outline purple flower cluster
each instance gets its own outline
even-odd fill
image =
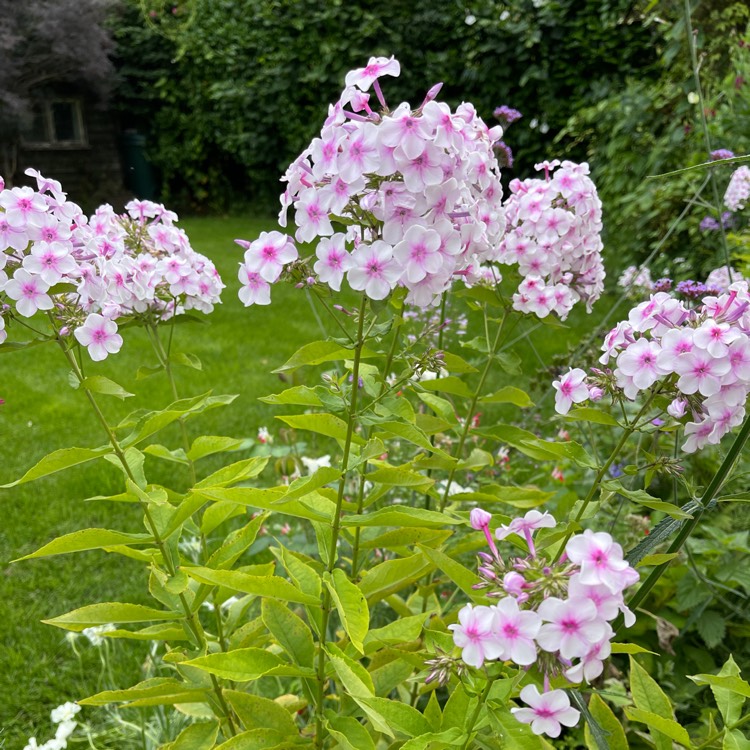
[[[5,313],[30,318],[39,312],[51,315],[61,335],[73,333],[78,341],[87,347],[92,359],[99,360],[119,350],[122,344],[116,320],[142,315],[153,315],[157,319],[166,319],[190,309],[210,312],[219,299],[223,285],[212,262],[193,250],[185,233],[175,225],[177,216],[163,206],[147,201],[131,201],[127,206],[127,214],[117,215],[109,205],[100,206],[91,217],[86,217],[78,205],[67,200],[59,182],[45,178],[34,169],[25,172],[37,180],[37,190],[27,187],[4,189],[0,179],[0,291],[9,302]],[[0,344],[7,336],[4,317],[0,316]]]
[[[710,157],[711,161],[715,161],[732,158],[734,157],[734,153],[727,149],[718,149],[711,152]]]
[[[493,115],[507,125],[509,125],[517,121],[522,118],[522,114],[517,110],[506,105],[498,106],[493,112]]]
[[[535,664],[543,676],[544,693],[524,687],[520,696],[530,707],[511,709],[518,721],[531,724],[533,733],[558,737],[562,725],[574,726],[579,718],[579,712],[571,707],[567,694],[562,690],[549,690],[549,679],[562,673],[571,683],[591,682],[603,672],[603,662],[611,653],[610,641],[615,634],[610,624],[621,612],[628,627],[636,618],[624,603],[623,591],[639,580],[638,574],[623,558],[622,548],[607,533],[588,530],[571,538],[566,545],[563,557],[556,563],[538,555],[533,542],[533,534],[539,528],[554,528],[556,522],[550,514],[533,510],[496,530],[495,536],[499,541],[514,533],[526,541],[529,551],[526,557],[506,561],[500,556],[489,529],[491,514],[477,508],[471,512],[471,527],[484,532],[491,553],[480,552],[479,573],[483,580],[477,587],[499,601],[489,606],[468,604],[459,612],[458,623],[448,627],[453,631],[454,642],[462,651],[462,659],[468,666],[481,667],[485,660],[510,661],[527,669]]]

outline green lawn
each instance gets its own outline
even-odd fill
[[[0,535],[2,638],[0,653],[0,747],[21,748],[35,732],[42,742],[50,737],[49,709],[65,701],[80,698],[100,688],[100,652],[82,639],[77,642],[80,664],[61,630],[41,624],[40,620],[98,600],[146,602],[146,579],[140,565],[119,556],[96,552],[10,564],[11,560],[31,552],[56,536],[82,528],[103,527],[139,532],[140,512],[132,505],[82,501],[89,496],[121,492],[121,476],[115,467],[101,462],[1,492],[4,521]],[[196,249],[212,258],[226,284],[223,303],[208,319],[208,324],[178,326],[175,349],[195,354],[203,361],[203,372],[181,369],[176,373],[182,396],[207,392],[240,394],[232,408],[210,411],[195,423],[203,434],[254,437],[261,425],[273,423],[273,409],[257,401],[257,397],[279,389],[282,384],[270,371],[288,358],[300,345],[323,335],[304,293],[285,285],[274,289],[272,306],[244,309],[237,298],[237,266],[243,251],[231,241],[236,237],[252,238],[274,224],[273,219],[205,218],[181,221]],[[81,394],[69,388],[65,363],[59,351],[49,345],[3,356],[0,395],[6,402],[0,409],[0,433],[4,446],[0,482],[13,481],[45,454],[62,447],[100,445],[106,442]],[[88,370],[112,378],[136,395],[124,403],[112,398],[104,402],[111,423],[136,408],[164,406],[173,399],[163,375],[136,381],[137,368],[156,363],[144,331],[128,330],[121,353]],[[533,350],[526,336],[517,345],[529,373],[591,332],[593,320],[577,310],[567,329],[541,328],[533,333]],[[123,688],[141,678],[147,646],[121,641],[113,646],[113,679]],[[151,480],[178,486],[185,480],[170,464],[148,457],[145,471]],[[159,438],[159,442],[177,444],[176,432]],[[599,314],[606,312],[607,303],[599,303]],[[97,720],[95,710],[87,714]]]

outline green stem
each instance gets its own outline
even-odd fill
[[[151,342],[160,364],[164,369],[171,388],[174,400],[178,401],[180,398],[171,366],[170,358],[159,337],[157,327],[152,324],[148,324],[147,329]],[[186,455],[190,477],[191,487],[195,485],[197,481],[196,472],[194,462],[187,457],[190,450],[190,442],[184,418],[178,420],[180,426],[184,451]],[[171,350],[171,342],[173,327],[171,327],[169,346]]]
[[[359,561],[361,526],[356,526],[354,530],[354,537],[352,557],[352,572],[351,574],[352,580],[356,580],[359,572]],[[357,515],[361,515],[363,511],[364,496],[365,474],[364,467],[361,468],[360,478],[358,492]]]
[[[457,461],[461,460],[466,440],[468,436],[477,402],[483,390],[484,385],[492,365],[501,340],[502,335],[508,315],[504,313],[502,321],[498,328],[494,341],[489,351],[487,361],[481,375],[469,407],[460,437],[455,457]],[[457,468],[457,463],[451,468],[444,492],[440,505],[440,511],[442,512],[447,504],[450,490]],[[485,310],[485,324],[486,322],[486,308]]]
[[[605,475],[615,459],[619,454],[629,438],[638,427],[639,422],[650,406],[660,389],[658,388],[652,392],[635,418],[625,429],[619,441],[605,462],[595,476],[593,483],[576,516],[573,522],[577,523],[581,520],[587,507],[595,496]],[[554,561],[557,561],[565,549],[567,543],[574,533],[574,529],[570,528],[566,534],[559,548]]]
[[[691,9],[690,0],[684,0],[684,14],[695,87],[699,100],[700,120],[707,154],[709,158],[712,150],[705,109],[705,105],[700,78],[696,47],[696,42],[691,19]],[[714,201],[714,205],[720,230],[724,259],[729,277],[731,282],[731,270],[728,246],[722,216],[721,203],[715,171],[713,168],[709,168],[710,179]]]
[[[119,441],[107,422],[101,409],[92,392],[84,387],[86,395],[93,410],[106,433],[114,451],[119,460],[126,475],[137,486],[137,480],[132,471]],[[140,497],[138,499],[165,566],[170,577],[174,577],[177,571],[170,553],[165,542],[162,538],[148,506]],[[201,627],[184,594],[180,593],[178,597],[189,629],[198,648],[202,650],[206,646],[205,636]],[[220,686],[215,676],[211,675],[213,687],[220,705],[224,713],[232,735],[236,733],[231,714],[225,700]],[[75,358],[58,334],[57,340],[79,383],[83,385],[84,377]]]
[[[335,566],[337,545],[340,528],[340,523],[350,454],[356,419],[357,403],[359,388],[359,374],[361,355],[364,344],[364,327],[367,299],[363,295],[359,312],[357,339],[355,343],[350,401],[348,412],[347,430],[344,444],[342,462],[342,475],[339,482],[337,500],[332,525],[329,558],[326,565],[327,572],[331,574]],[[326,637],[331,609],[331,594],[328,588],[324,586],[322,601],[322,613],[317,671],[317,679],[318,687],[316,713],[316,730],[315,743],[317,748],[323,748],[323,707],[325,699]]]
[[[747,714],[736,722],[730,725],[725,727],[717,732],[695,748],[695,750],[702,750],[707,747],[708,747],[714,742],[723,737],[727,731],[732,731],[750,721],[750,714]]]
[[[485,705],[495,679],[488,677],[486,685],[478,701],[478,703],[472,715],[467,724],[467,738],[461,750],[467,750],[471,741],[471,735],[482,708]]]
[[[710,502],[715,498],[724,484],[750,435],[750,413],[746,418],[739,433],[735,439],[726,456],[701,498],[701,509],[694,514],[693,518],[683,524],[678,535],[670,546],[666,553],[670,554],[678,552],[699,523]],[[669,561],[656,567],[634,595],[628,602],[628,608],[635,609],[643,601],[659,579],[667,569]],[[615,624],[615,631],[622,625],[622,616],[619,616]]]

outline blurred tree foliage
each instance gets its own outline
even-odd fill
[[[392,0],[388,3],[341,0],[186,0],[166,3],[161,0],[129,0],[114,24],[120,75],[119,102],[127,125],[142,128],[150,136],[152,159],[162,172],[164,198],[205,209],[224,208],[239,196],[257,205],[277,200],[279,175],[319,130],[328,103],[338,98],[346,70],[364,65],[371,55],[395,55],[402,62],[402,76],[385,84],[386,95],[393,105],[404,99],[414,102],[437,80],[446,83],[440,96],[454,106],[464,99],[474,102],[482,116],[489,120],[496,105],[507,104],[523,111],[525,119],[510,132],[509,144],[514,149],[518,173],[527,172],[536,160],[553,156],[552,140],[571,116],[603,100],[618,96],[629,76],[642,81],[658,80],[661,28],[648,20],[645,0]],[[563,149],[569,156],[583,153],[584,143],[569,137],[573,150]]]

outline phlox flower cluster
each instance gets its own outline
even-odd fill
[[[41,744],[38,743],[35,737],[31,737],[23,750],[66,750],[68,743],[68,739],[77,726],[77,722],[74,718],[80,710],[80,706],[72,702],[66,702],[51,711],[51,720],[53,724],[57,724],[55,737]]]
[[[710,272],[706,279],[705,283],[708,288],[714,289],[721,293],[727,292],[732,283],[745,280],[742,274],[737,271],[733,268],[729,268],[725,265],[722,265]]]
[[[750,195],[750,167],[746,166],[741,166],[732,173],[732,175],[724,196],[724,203],[731,211],[735,212],[744,209]]]
[[[628,293],[642,295],[651,291],[654,285],[649,268],[632,265],[625,269],[618,279],[617,285]]]
[[[565,319],[575,303],[582,299],[589,310],[602,293],[605,274],[601,256],[601,204],[594,184],[588,176],[588,165],[555,160],[536,165],[537,170],[544,170],[545,179],[513,180],[510,184],[511,194],[505,204],[507,228],[496,259],[501,263],[518,266],[519,273],[524,277],[513,299],[514,309],[543,318],[552,312]]]
[[[217,301],[223,285],[212,262],[193,250],[184,231],[175,225],[177,216],[163,206],[149,201],[131,201],[127,206],[127,214],[117,215],[109,204],[100,207],[88,218],[75,203],[68,201],[59,182],[45,178],[32,168],[25,173],[37,180],[37,189],[22,187],[0,190],[0,291],[4,305],[0,310],[0,343],[6,339],[6,318],[14,317],[23,322],[39,313],[51,316],[61,335],[73,334],[78,342],[87,348],[92,359],[100,361],[123,346],[116,320],[146,314],[165,319],[191,309],[210,312]]]
[[[580,368],[572,369],[553,384],[556,390],[556,410],[565,415],[573,403],[580,403],[594,396],[601,396],[601,385],[605,383],[629,399],[634,399],[643,391],[658,389],[660,394],[672,400],[666,410],[672,417],[685,423],[684,452],[692,453],[708,444],[716,444],[744,419],[746,402],[750,389],[750,295],[746,281],[732,283],[725,293],[706,296],[695,307],[689,307],[682,301],[662,292],[657,293],[631,310],[627,321],[622,321],[608,333],[602,346],[601,364],[615,367],[607,374],[600,371],[591,379]]]
[[[538,529],[555,527],[556,523],[552,515],[534,510],[496,529],[495,536],[498,541],[515,534],[526,542],[529,551],[527,556],[506,560],[500,555],[489,528],[492,515],[478,508],[471,512],[471,526],[485,534],[491,552],[480,552],[478,572],[483,581],[476,586],[497,602],[491,605],[467,605],[459,612],[458,623],[449,627],[467,665],[477,668],[490,660],[510,661],[526,669],[536,666],[543,676],[544,692],[540,694],[536,686],[528,684],[521,692],[521,698],[529,707],[511,709],[519,721],[530,724],[534,733],[558,737],[562,725],[574,726],[579,718],[579,712],[571,707],[567,694],[561,689],[549,690],[550,679],[562,675],[573,684],[592,681],[602,674],[604,661],[611,653],[610,641],[615,634],[610,624],[621,612],[628,627],[636,620],[624,602],[623,591],[638,580],[638,574],[623,558],[623,550],[608,533],[588,530],[569,539],[560,560],[553,562],[537,554],[532,536]]]
[[[396,59],[371,58],[366,67],[347,73],[345,90],[330,108],[321,132],[286,171],[280,225],[286,227],[288,210],[293,208],[296,243],[314,243],[314,264],[302,283],[323,283],[338,292],[345,278],[350,287],[375,300],[385,299],[398,285],[408,289],[407,302],[422,307],[435,303],[456,277],[473,282],[482,279],[481,264],[493,260],[505,228],[499,167],[493,148],[503,133],[500,126],[489,128],[468,102],[454,109],[435,99],[441,85],[432,88],[417,108],[405,102],[390,110],[378,82],[382,76],[399,76],[400,66]],[[268,304],[271,284],[279,278],[285,266],[299,258],[293,239],[272,231],[250,243],[239,242],[247,249],[240,271],[244,304]]]

